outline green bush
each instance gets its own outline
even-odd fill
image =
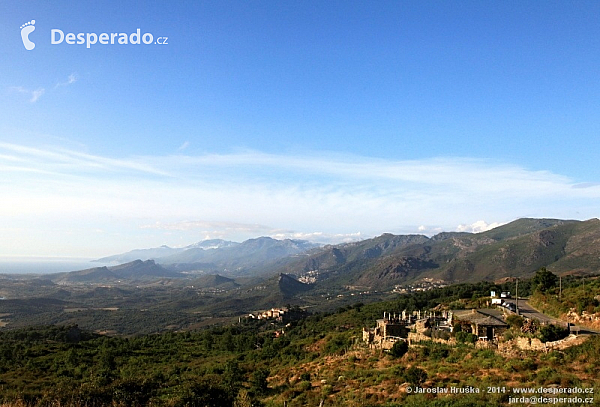
[[[462,343],[469,343],[473,344],[478,341],[477,340],[477,336],[471,333],[470,333],[459,331],[460,332],[456,332],[456,338],[457,342]]]
[[[552,324],[540,327],[539,338],[543,343],[548,342],[556,341],[564,338],[569,335],[569,330]]]
[[[251,392],[257,395],[262,395],[266,393],[268,386],[267,379],[270,373],[268,369],[258,369],[252,373],[250,384],[251,384]]]
[[[312,387],[312,385],[310,381],[303,381],[299,383],[298,388],[300,391],[304,392],[310,390]]]
[[[538,290],[543,293],[547,292],[547,291],[556,286],[556,284],[558,281],[558,277],[544,267],[541,267],[536,273],[532,281],[536,288]]]
[[[407,342],[402,340],[401,341],[397,341],[392,347],[389,352],[393,357],[398,358],[402,357],[407,352],[409,347]]]
[[[324,385],[322,390],[322,394],[325,396],[327,396],[333,393],[333,386],[331,385]]]
[[[438,361],[444,359],[448,357],[450,353],[449,349],[442,345],[433,346],[433,348],[430,352],[430,355],[432,359]]]
[[[413,366],[405,370],[404,376],[404,380],[413,386],[419,386],[423,384],[427,378],[427,373],[423,370],[417,367]]]
[[[536,379],[537,383],[542,385],[559,384],[561,383],[561,375],[556,372],[553,368],[549,367],[545,367],[538,370],[536,375]]]
[[[509,326],[510,328],[519,329],[523,326],[524,321],[523,317],[516,315],[511,315],[506,318],[506,322]]]
[[[350,345],[349,341],[346,335],[342,334],[336,334],[331,337],[328,341],[325,347],[325,352],[332,354],[343,354]]]
[[[431,337],[433,338],[437,338],[441,339],[446,340],[450,339],[451,336],[449,332],[445,330],[437,329],[436,329],[431,332]]]
[[[524,359],[510,359],[504,366],[506,371],[511,372],[520,372],[533,371],[537,370],[538,366],[534,360],[530,358],[526,358]]]

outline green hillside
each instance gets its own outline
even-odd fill
[[[497,287],[489,283],[465,284],[399,297],[392,301],[365,305],[358,303],[327,314],[315,314],[286,326],[267,320],[242,320],[200,330],[129,337],[111,337],[90,333],[73,326],[49,326],[0,332],[0,405],[7,407],[182,406],[257,406],[272,407],[286,405],[290,407],[311,406],[506,406],[512,397],[519,397],[512,388],[567,388],[596,389],[600,384],[596,369],[600,362],[600,336],[592,337],[582,344],[559,352],[524,352],[513,355],[503,355],[490,350],[479,349],[466,342],[453,346],[425,341],[395,356],[361,345],[362,327],[373,325],[383,312],[426,309],[441,304],[465,304]],[[468,394],[416,393],[415,388],[432,389],[468,389]],[[558,403],[559,406],[583,404]]]
[[[495,280],[507,277],[529,277],[542,266],[558,274],[578,273],[588,274],[600,271],[600,221],[596,219],[585,221],[569,221],[550,219],[521,219],[485,232],[476,234],[462,233],[445,233],[429,238],[422,236],[396,236],[387,234],[358,243],[328,247],[288,266],[285,270],[300,277],[311,276],[317,283],[328,287],[354,285],[368,289],[386,290],[398,285],[430,279],[441,280],[448,284],[460,282],[472,282],[486,280]]]

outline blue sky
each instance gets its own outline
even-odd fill
[[[598,140],[600,133],[600,2],[287,1],[55,2],[1,0],[0,5],[0,201],[0,256],[102,256],[141,247],[186,245],[206,238],[241,240],[262,235],[336,242],[372,237],[385,232],[434,234],[442,230],[478,231],[522,217],[585,219],[599,216],[600,180]],[[135,33],[137,29],[154,37],[168,37],[167,44],[51,44],[51,29],[76,34]],[[25,49],[19,27],[35,19],[29,38],[36,48]]]

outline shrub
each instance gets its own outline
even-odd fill
[[[270,373],[268,369],[258,369],[252,373],[251,380],[251,390],[254,394],[261,395],[265,394],[267,390],[268,382],[267,384],[267,379]]]
[[[303,381],[299,383],[298,387],[300,391],[305,392],[311,389],[312,387],[312,385],[310,381]]]
[[[533,371],[537,370],[538,366],[536,362],[530,358],[526,358],[524,359],[511,359],[504,365],[506,371],[511,372],[518,372]]]
[[[402,357],[408,350],[408,343],[405,341],[397,341],[392,347],[389,352],[393,357],[398,358]]]
[[[323,395],[326,396],[327,396],[333,393],[333,386],[331,385],[324,385],[322,391]]]
[[[506,318],[506,322],[509,326],[511,328],[520,329],[523,325],[524,321],[523,317],[516,315],[511,315]]]
[[[537,371],[536,379],[537,383],[544,385],[555,384],[561,384],[561,375],[556,372],[554,368],[548,367],[544,367]]]
[[[459,331],[460,332],[456,332],[456,338],[457,342],[462,343],[475,343],[477,340],[477,336],[471,333],[470,333]]]
[[[559,366],[564,363],[564,354],[555,350],[541,357],[541,359],[546,361],[555,366]]]
[[[438,329],[432,331],[431,336],[433,338],[437,338],[441,339],[446,340],[450,339],[451,336],[449,332],[444,330]]]
[[[449,355],[450,353],[449,349],[443,346],[437,345],[439,346],[434,346],[430,353],[432,359],[437,361],[438,360],[446,359]]]
[[[346,335],[340,334],[336,334],[329,339],[325,347],[325,352],[332,354],[343,354],[346,350],[350,344],[348,339]]]
[[[413,386],[419,386],[423,384],[427,378],[427,373],[423,370],[414,366],[413,366],[405,371],[404,376],[405,381],[409,383]]]
[[[569,335],[569,330],[552,324],[544,326],[540,329],[539,338],[543,343],[548,342],[556,341],[564,338]]]
[[[391,373],[396,376],[400,377],[404,377],[405,371],[406,371],[405,367],[397,365],[398,366],[394,366],[391,370]]]

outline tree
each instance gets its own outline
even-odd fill
[[[523,317],[516,315],[511,315],[506,318],[506,322],[509,326],[510,328],[519,329],[523,326],[524,322],[524,321]]]
[[[311,379],[311,374],[308,372],[304,372],[300,375],[300,379],[303,381],[310,381]]]
[[[195,382],[189,383],[184,386],[183,393],[178,399],[175,405],[177,406],[196,407],[223,407],[232,406],[234,398],[238,394],[236,393],[233,397],[228,390],[221,386],[216,377],[208,377],[206,376],[199,379]]]
[[[427,373],[423,370],[417,367],[413,366],[405,371],[404,377],[406,381],[410,384],[414,386],[419,386],[423,384],[427,378]]]
[[[536,273],[533,279],[534,284],[539,291],[543,293],[556,286],[557,280],[558,282],[558,277],[544,267],[541,267]]]
[[[251,377],[251,391],[257,395],[263,395],[266,393],[268,385],[267,379],[270,373],[268,369],[259,369],[254,371]]]
[[[569,335],[569,330],[552,324],[544,326],[540,329],[540,333],[539,335],[540,339],[543,343],[548,342],[556,341],[564,338]]]
[[[238,391],[241,387],[243,376],[243,372],[236,360],[231,360],[226,363],[225,368],[222,375],[222,382],[229,395],[233,399],[237,395]]]
[[[408,343],[405,341],[397,341],[392,347],[390,350],[390,354],[394,357],[399,358],[403,356],[408,350]]]
[[[474,344],[477,340],[477,336],[471,333],[459,331],[460,332],[456,332],[455,337],[458,343],[470,343]]]

